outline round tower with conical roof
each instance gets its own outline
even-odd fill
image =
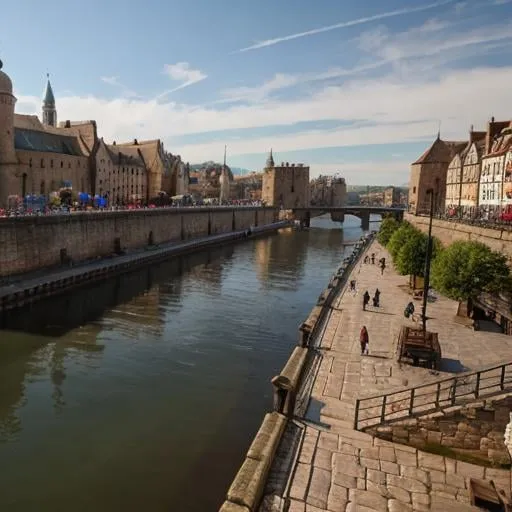
[[[56,127],[57,125],[57,114],[54,94],[52,88],[49,78],[49,74],[47,74],[47,83],[42,105],[42,121],[44,125]]]
[[[8,75],[2,71],[2,63],[0,60],[0,207],[5,206],[7,202],[7,197],[10,183],[15,175],[17,168],[17,159],[14,140],[14,114],[16,99],[12,92],[13,92],[12,82]]]

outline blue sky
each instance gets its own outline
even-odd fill
[[[50,73],[60,120],[97,119],[99,132],[107,142],[161,137],[167,150],[192,163],[222,159],[224,144],[228,145],[228,164],[259,171],[271,146],[278,161],[303,162],[311,165],[312,175],[340,170],[350,184],[402,184],[408,182],[408,167],[436,135],[440,123],[442,138],[464,140],[471,124],[482,130],[490,117],[509,118],[512,75],[512,0],[437,1],[431,0],[292,0],[270,1],[210,0],[125,2],[118,0],[45,0],[21,0],[3,5],[0,55],[6,72],[13,78],[18,113],[39,113],[46,72]]]

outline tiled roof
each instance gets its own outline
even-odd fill
[[[145,167],[145,164],[136,146],[106,145],[107,149],[111,156],[112,161],[117,165],[123,165],[123,164],[136,166],[137,167]]]
[[[433,143],[412,165],[437,162],[450,163],[452,159],[456,154],[461,152],[467,145],[467,141],[444,141],[438,137]]]
[[[14,124],[15,128],[31,129],[32,130],[42,131],[45,129],[37,116],[33,115],[15,114],[14,117]]]
[[[80,156],[84,156],[76,137],[74,137],[47,132],[15,127],[15,148],[18,150],[23,150],[44,152]]]

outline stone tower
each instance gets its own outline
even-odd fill
[[[56,127],[57,125],[57,113],[56,108],[55,99],[49,78],[49,76],[47,73],[47,83],[42,105],[42,121],[44,125]]]
[[[2,62],[0,60],[0,207],[6,207],[8,190],[11,190],[12,181],[16,179],[15,174],[17,170],[17,159],[14,140],[14,112],[16,99],[12,93],[12,83],[8,75],[1,70],[2,66]]]
[[[229,200],[230,192],[230,186],[229,173],[227,172],[226,159],[226,153],[227,147],[225,147],[224,160],[220,176],[219,178],[220,192],[219,200],[221,203]]]

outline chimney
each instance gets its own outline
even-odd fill
[[[69,128],[71,127],[71,123],[70,120],[66,120],[65,124],[65,128]]]
[[[488,122],[487,127],[487,131],[485,139],[485,155],[489,154],[491,148],[493,133],[492,134],[493,130],[494,117],[492,117],[490,122]]]
[[[134,145],[138,145],[138,142],[136,138],[134,140]]]

